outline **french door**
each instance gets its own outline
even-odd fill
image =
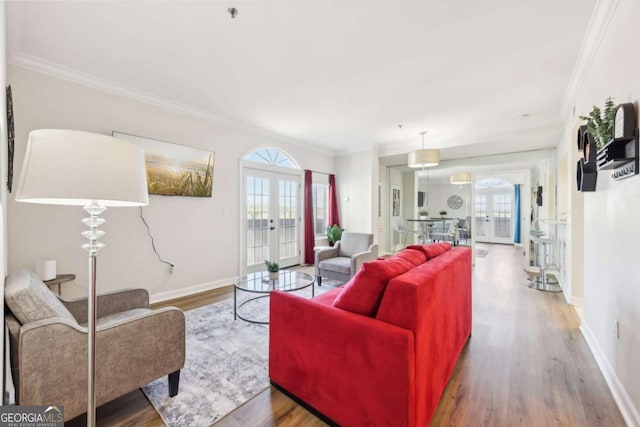
[[[513,225],[514,197],[513,190],[509,189],[490,188],[476,190],[475,199],[475,213],[476,241],[492,243],[513,243],[513,235],[514,223]]]
[[[297,175],[245,168],[243,175],[244,201],[243,247],[243,269],[245,274],[265,269],[265,260],[278,262],[281,268],[299,264],[300,252],[300,223],[301,219],[300,196],[301,176]]]

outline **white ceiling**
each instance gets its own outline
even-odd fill
[[[60,70],[83,81],[93,80],[180,105],[200,115],[272,133],[340,153],[377,146],[383,155],[405,152],[420,147],[419,131],[428,130],[427,145],[446,149],[443,158],[555,147],[561,131],[560,107],[596,0],[458,0],[355,0],[235,1],[97,2],[8,2],[10,63],[43,70]],[[232,20],[226,10],[233,5],[240,13]]]

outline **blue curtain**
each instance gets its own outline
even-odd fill
[[[515,220],[514,231],[514,243],[521,243],[520,233],[521,235],[521,217],[520,194],[521,184],[514,184],[515,198],[515,217],[514,215]]]

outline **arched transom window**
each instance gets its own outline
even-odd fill
[[[287,153],[275,148],[263,147],[255,150],[246,155],[244,159],[249,161],[287,168],[299,169],[298,165]]]

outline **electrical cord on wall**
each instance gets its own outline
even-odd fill
[[[150,232],[150,228],[148,224],[143,215],[143,209],[144,208],[140,207],[140,217],[142,221],[146,227],[149,238],[150,236],[151,243],[153,250],[157,256],[159,261],[160,262],[168,265],[169,267],[169,272],[173,274],[174,264],[163,259],[162,258],[158,252],[155,246],[154,238]]]

